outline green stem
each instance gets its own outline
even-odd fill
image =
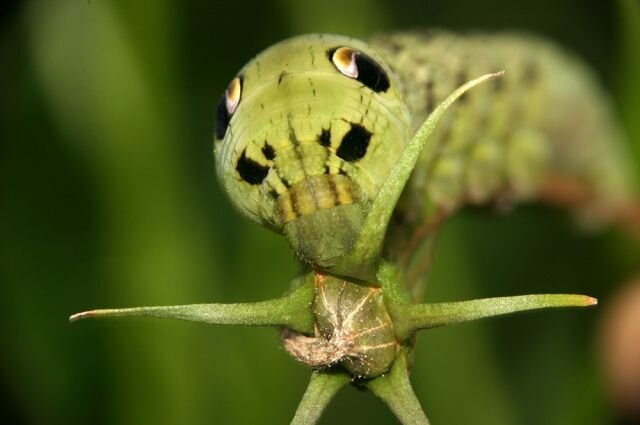
[[[422,408],[411,386],[408,375],[408,371],[406,357],[404,350],[398,357],[389,373],[374,379],[367,383],[367,387],[377,396],[384,401],[393,412],[403,425],[429,425],[429,421]]]
[[[524,311],[548,308],[571,307],[584,307],[596,305],[597,299],[584,295],[562,294],[539,294],[537,295],[530,295],[507,297],[490,298],[458,302],[437,303],[429,304],[393,304],[389,306],[391,316],[394,322],[397,339],[403,341],[419,330],[448,325],[490,317],[504,315]]]
[[[390,303],[403,305],[410,302],[411,298],[410,294],[400,278],[400,273],[396,266],[382,259],[379,262],[376,276],[376,280],[383,288],[385,299],[389,299]]]
[[[343,372],[334,372],[328,371],[326,372],[313,372],[309,384],[297,409],[291,425],[311,425],[316,424],[326,407],[339,390],[350,381],[350,376]]]
[[[89,318],[135,316],[178,319],[214,324],[256,326],[285,326],[300,332],[307,333],[312,332],[314,320],[311,309],[313,293],[312,283],[306,283],[290,294],[284,297],[266,301],[251,303],[221,304],[200,304],[169,306],[160,306],[93,310],[75,314],[69,318],[70,322]]]
[[[505,72],[500,72],[481,76],[464,84],[452,92],[428,117],[415,134],[396,163],[372,204],[353,249],[351,253],[345,256],[331,271],[338,274],[344,274],[371,281],[374,277],[374,264],[377,259],[389,220],[405,185],[437,124],[448,108],[462,95],[475,86],[491,79],[502,76]]]

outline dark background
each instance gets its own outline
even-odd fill
[[[304,2],[299,0],[227,1],[38,0],[3,3],[0,27],[0,420],[15,424],[225,424],[288,423],[306,385],[310,370],[294,362],[281,348],[275,330],[231,328],[184,322],[124,319],[67,323],[68,314],[95,307],[250,301],[276,297],[284,291],[297,266],[284,239],[248,222],[233,211],[216,181],[211,153],[214,109],[218,97],[238,69],[260,50],[286,37],[305,32],[335,32],[358,36],[395,29],[441,27],[462,30],[527,30],[555,40],[588,61],[610,93],[636,154],[640,152],[638,22],[629,18],[629,1],[449,1],[371,0]],[[419,398],[434,424],[612,424],[619,420],[602,371],[598,332],[607,303],[626,278],[640,268],[639,247],[614,230],[586,236],[561,212],[529,205],[504,216],[479,211],[463,212],[444,228],[426,300],[440,301],[541,292],[580,292],[601,298],[598,309],[539,312],[424,332],[418,340],[412,378]],[[321,423],[395,423],[389,411],[370,394],[347,387],[331,405]]]

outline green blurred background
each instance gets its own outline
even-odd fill
[[[125,319],[66,323],[70,313],[98,307],[263,300],[281,295],[297,268],[285,240],[248,222],[233,211],[215,179],[211,152],[214,110],[218,97],[237,70],[258,51],[284,38],[304,32],[336,32],[356,36],[396,29],[442,27],[463,30],[519,29],[544,35],[571,49],[591,64],[612,96],[637,154],[640,150],[638,22],[628,15],[637,2],[523,1],[367,0],[307,2],[296,0],[231,1],[37,0],[2,2],[0,28],[0,419],[12,424],[280,424],[289,422],[308,380],[309,370],[293,361],[280,346],[275,330],[215,327],[185,322]],[[523,207],[504,217],[477,210],[461,214],[445,226],[426,299],[435,301],[541,292],[584,292],[601,298],[599,309],[534,313],[424,332],[418,340],[412,379],[417,393],[433,424],[622,424],[607,394],[599,364],[597,329],[602,312],[621,281],[640,269],[639,248],[615,231],[583,236],[564,213],[539,207]],[[389,411],[370,394],[347,387],[331,405],[321,423],[395,423]]]

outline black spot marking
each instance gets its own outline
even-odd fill
[[[347,176],[347,172],[344,169],[340,168],[339,167],[338,174],[340,175]]]
[[[321,145],[325,147],[330,147],[331,143],[331,133],[330,129],[322,129],[321,133],[319,136],[318,140]]]
[[[366,55],[360,53],[356,55],[356,64],[358,71],[358,75],[357,80],[361,82],[366,86],[376,92],[386,92],[390,86],[389,78],[383,68],[372,59]]]
[[[265,143],[261,150],[263,154],[267,160],[273,160],[275,157],[275,151],[273,147],[266,142]]]
[[[276,190],[273,189],[268,192],[269,196],[275,200],[276,199],[280,196],[279,195]]]
[[[355,56],[355,60],[358,73],[356,80],[368,87],[375,92],[386,92],[390,86],[390,81],[384,69],[374,60],[362,52],[358,52]],[[328,59],[332,61],[334,52],[340,48],[338,47],[327,50]]]
[[[331,174],[331,171],[329,166],[325,166],[324,170],[324,174]]]
[[[337,156],[348,162],[354,162],[359,160],[365,155],[368,148],[372,133],[370,132],[362,126],[358,124],[351,123],[351,129],[345,134],[337,151]]]
[[[246,148],[242,153],[236,165],[236,169],[243,180],[252,185],[259,185],[266,177],[270,169],[270,167],[262,165],[251,159],[246,156]]]
[[[286,188],[290,188],[292,186],[290,182],[286,179],[284,177],[280,177],[281,181]]]
[[[217,106],[216,114],[215,135],[217,140],[222,140],[226,133],[231,117],[226,107],[226,96],[227,95],[223,94],[220,99]]]

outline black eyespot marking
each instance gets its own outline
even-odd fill
[[[243,180],[252,185],[259,185],[266,177],[271,167],[264,166],[249,158],[246,157],[246,148],[242,153],[236,165],[236,169]]]
[[[231,116],[228,112],[226,106],[226,96],[227,95],[223,94],[220,99],[217,107],[216,114],[215,135],[217,140],[222,140],[224,137],[231,118]]]
[[[358,70],[358,75],[357,80],[359,81],[376,92],[386,92],[390,86],[389,79],[382,67],[373,60],[364,54],[361,53],[356,56],[356,63]]]
[[[325,147],[330,147],[331,143],[331,133],[330,129],[322,129],[321,133],[318,140],[321,145]]]
[[[351,123],[351,128],[345,135],[336,153],[337,156],[348,162],[354,162],[359,160],[365,155],[368,148],[372,133],[370,132],[362,126],[358,124]]]
[[[340,47],[327,50],[327,55],[339,72],[346,76],[357,80],[375,92],[386,92],[390,86],[390,81],[386,73],[382,67],[370,57],[363,53],[347,47]]]
[[[267,160],[273,160],[275,157],[275,151],[273,147],[266,142],[265,143],[261,150]]]

